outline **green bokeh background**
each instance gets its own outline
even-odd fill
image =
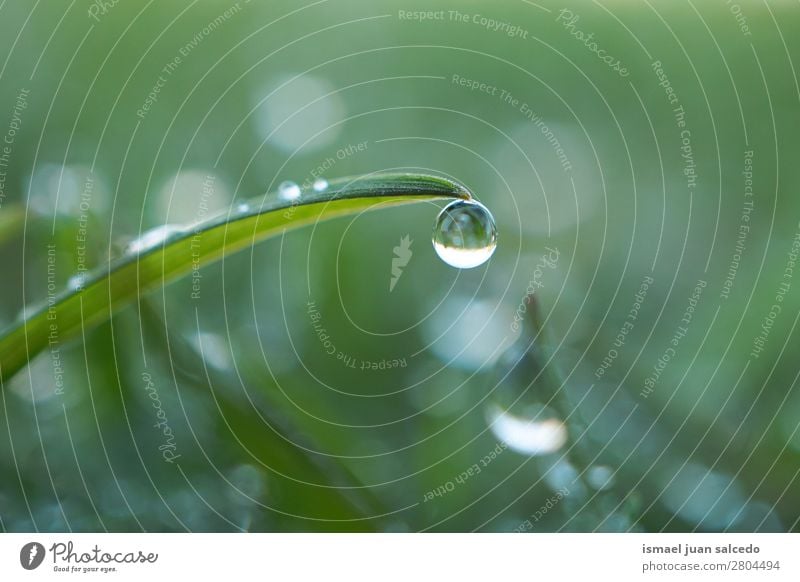
[[[328,178],[396,170],[443,174],[464,183],[495,214],[500,243],[489,265],[461,273],[438,260],[429,241],[438,206],[423,204],[381,210],[288,233],[203,270],[198,300],[190,277],[147,295],[77,341],[61,346],[65,390],[57,395],[51,357],[45,353],[3,387],[0,438],[0,525],[4,531],[342,531],[628,531],[797,531],[800,514],[800,389],[796,388],[800,281],[784,275],[800,220],[798,165],[800,10],[790,2],[743,2],[736,9],[722,1],[638,2],[379,2],[331,0],[311,3],[223,1],[106,3],[10,0],[0,7],[0,133],[11,123],[20,90],[29,91],[11,150],[0,214],[0,325],[10,326],[23,308],[47,297],[47,244],[57,244],[56,277],[62,287],[78,267],[76,240],[85,214],[89,264],[100,267],[145,229],[203,217],[202,203],[222,212],[287,180],[307,182],[322,165]],[[486,421],[490,403],[507,390],[559,413],[569,432],[569,443],[555,454],[528,456],[510,448],[483,464],[499,443]],[[507,377],[496,355],[516,338],[512,322],[546,247],[559,249],[558,263],[543,270],[536,294],[548,340],[536,339],[564,383],[535,382],[535,365]],[[685,112],[698,181],[688,189],[680,130],[652,62],[659,60]],[[647,398],[641,389],[673,337],[699,279],[707,282],[687,332]],[[736,247],[745,196],[745,151],[752,151],[753,211],[729,298],[721,296]],[[647,275],[654,278],[636,323],[606,375],[596,376]],[[167,463],[143,374],[150,374],[173,434],[179,461]],[[393,248],[408,234],[414,254],[393,291],[389,291]],[[749,354],[783,282],[790,285],[758,358]],[[630,72],[621,77],[569,31],[589,33]],[[545,132],[519,110],[524,102],[552,132],[571,163],[566,172]],[[308,314],[312,300],[341,359],[327,354]],[[520,27],[515,37],[482,26],[475,14]],[[372,370],[346,367],[348,361],[403,361],[397,368]],[[399,15],[414,10],[444,10],[443,19],[420,22]],[[591,467],[612,469],[614,484],[598,492]],[[454,75],[498,88],[494,95],[453,83]],[[138,115],[161,74],[163,85],[150,109]],[[569,30],[557,18],[564,7],[580,17]],[[86,213],[79,203],[88,178],[92,185]],[[477,464],[483,470],[457,483],[455,478]],[[571,492],[555,504],[548,502],[564,486]],[[450,9],[469,15],[465,23],[450,18]]]

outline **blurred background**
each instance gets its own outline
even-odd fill
[[[109,2],[50,1],[0,3],[0,328],[11,326],[81,269],[101,267],[144,232],[168,224],[189,224],[292,182],[396,170],[440,174],[464,183],[495,215],[499,243],[486,265],[461,272],[438,259],[429,240],[439,204],[423,203],[369,212],[286,233],[142,297],[106,323],[59,347],[57,367],[48,351],[2,386],[0,442],[0,528],[9,531],[797,531],[800,517],[800,401],[797,322],[800,309],[798,163],[800,20],[796,2],[612,1],[556,3],[547,1],[369,2],[365,0]],[[392,262],[405,236],[411,256],[393,283]]]

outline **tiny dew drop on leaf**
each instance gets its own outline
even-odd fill
[[[319,177],[315,180],[312,187],[315,192],[322,192],[327,189],[329,185],[328,181],[324,178]]]
[[[437,254],[445,263],[460,269],[474,268],[488,261],[496,249],[497,239],[496,225],[493,216],[485,206],[473,200],[457,200],[446,206],[437,217],[433,235],[433,245]]]
[[[172,224],[165,224],[153,228],[143,233],[127,245],[125,251],[130,254],[136,254],[143,253],[164,244],[168,239],[174,235],[184,233],[183,227]]]

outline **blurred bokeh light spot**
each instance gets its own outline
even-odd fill
[[[165,181],[158,192],[156,222],[174,222],[189,224],[200,222],[229,207],[232,196],[230,190],[221,178],[213,173],[202,170],[191,169],[179,172]]]
[[[448,364],[470,371],[481,369],[485,370],[494,363],[503,351],[501,346],[507,346],[515,340],[519,332],[512,331],[510,324],[513,316],[502,307],[498,307],[487,301],[455,296],[448,299],[426,323],[424,327],[424,333],[437,357]]]
[[[270,144],[288,153],[292,153],[301,147],[308,151],[319,149],[333,142],[340,132],[341,126],[336,124],[344,118],[346,109],[341,98],[338,94],[327,95],[335,89],[327,81],[310,75],[303,75],[296,78],[286,76],[276,79],[265,86],[262,92],[254,96],[260,105],[255,114],[257,132]],[[280,87],[262,103],[261,100],[277,87]],[[293,116],[300,108],[304,111]]]
[[[520,453],[534,456],[548,454],[558,451],[567,442],[567,430],[563,422],[555,418],[545,418],[540,420],[535,417],[529,419],[516,416],[504,411],[497,407],[493,406],[488,409],[487,415],[491,430],[498,439],[504,442],[513,450]]]

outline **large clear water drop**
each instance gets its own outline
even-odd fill
[[[496,226],[493,216],[486,207],[475,201],[458,200],[451,203],[443,209],[437,218],[433,236],[433,245],[436,252],[443,261],[452,266],[461,269],[474,268],[486,262],[496,250],[497,238]]]

